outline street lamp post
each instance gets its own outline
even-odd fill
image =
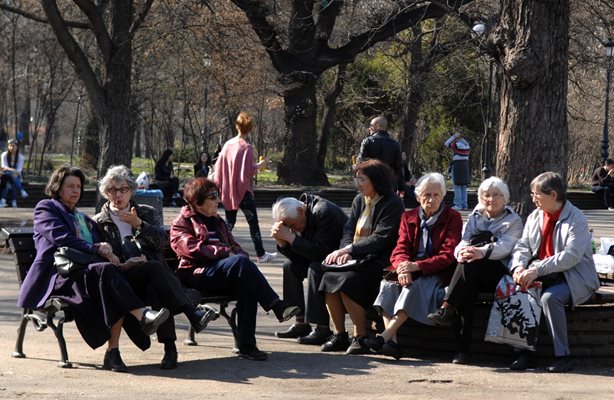
[[[603,134],[601,150],[602,165],[604,165],[607,158],[608,158],[609,140],[608,126],[609,104],[609,93],[611,77],[611,60],[614,56],[614,40],[611,38],[609,38],[607,43],[603,44],[606,50],[606,83],[605,106],[604,119]]]
[[[487,103],[484,124],[484,135],[482,157],[482,169],[483,179],[490,178],[492,171],[490,167],[490,137],[492,106],[492,92],[493,70],[493,59],[489,58],[489,65],[488,84],[487,93]],[[472,29],[474,37],[481,37],[487,29],[484,23],[478,22]]]
[[[204,85],[204,96],[203,101],[204,99],[203,112],[203,122],[202,141],[203,151],[207,151],[208,143],[208,133],[207,118],[208,96],[208,81],[207,76],[205,76]],[[203,55],[203,65],[206,70],[211,66],[212,62],[211,58],[208,53],[205,52]]]

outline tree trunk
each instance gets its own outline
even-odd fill
[[[106,110],[96,110],[99,117],[102,137],[101,146],[101,155],[98,166],[98,176],[102,176],[110,166],[121,164],[131,168],[132,149],[134,133],[131,129],[131,84],[132,62],[132,40],[130,30],[133,20],[133,12],[132,1],[120,0],[113,0],[113,18],[112,22],[113,42],[117,45],[106,66],[107,78],[104,86]]]
[[[348,64],[339,64],[337,72],[337,77],[333,88],[327,95],[324,100],[324,104],[322,124],[321,134],[318,152],[317,165],[324,166],[326,158],[328,146],[328,139],[336,117],[336,102],[339,96],[342,92],[345,81],[345,72]]]
[[[328,186],[329,183],[322,165],[318,165],[316,129],[316,88],[315,79],[307,81],[289,83],[283,95],[284,99],[284,104],[286,132],[283,143],[284,156],[278,167],[279,182],[283,184],[320,185]]]
[[[542,1],[516,0],[502,0],[500,22],[493,33],[494,42],[502,69],[502,83],[500,95],[500,120],[496,174],[507,182],[510,188],[512,204],[524,218],[534,208],[530,198],[530,181],[538,174],[547,171],[559,172],[566,178],[567,165],[566,158],[568,145],[567,104],[569,1],[565,0]]]

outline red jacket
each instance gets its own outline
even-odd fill
[[[216,231],[221,242],[214,245],[208,243],[209,237],[209,233],[204,223],[203,216],[193,211],[190,206],[184,206],[171,225],[170,236],[170,244],[173,250],[180,259],[179,269],[189,269],[200,268],[208,262],[214,261],[226,258],[233,254],[243,255],[248,257],[248,255],[235,240],[225,222],[218,216],[216,216]]]
[[[431,228],[431,236],[433,255],[429,258],[417,261],[423,276],[438,274],[443,283],[447,285],[450,281],[456,266],[456,260],[454,256],[454,249],[461,240],[462,226],[462,219],[460,213],[445,205],[437,221]],[[401,219],[397,244],[391,256],[391,264],[395,268],[403,261],[412,261],[416,260],[421,233],[418,207],[404,213]]]

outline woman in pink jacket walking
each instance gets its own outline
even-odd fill
[[[253,191],[253,176],[257,174],[259,167],[266,165],[267,160],[265,159],[258,163],[254,162],[253,146],[245,140],[253,128],[252,119],[249,114],[242,112],[237,116],[236,125],[239,134],[225,143],[216,162],[214,179],[220,189],[221,202],[225,210],[226,221],[230,229],[234,229],[238,208],[242,210],[250,229],[250,235],[255,247],[258,262],[268,262],[273,260],[277,254],[265,252],[262,241]]]

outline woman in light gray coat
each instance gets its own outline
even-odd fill
[[[441,326],[450,326],[459,316],[463,317],[461,323],[461,333],[458,337],[457,352],[452,363],[465,364],[470,359],[474,307],[478,292],[493,292],[502,277],[509,274],[508,265],[512,251],[522,232],[522,219],[508,204],[510,195],[508,185],[498,177],[491,177],[482,182],[478,189],[478,204],[470,215],[464,229],[461,242],[455,248],[454,255],[458,263],[441,307],[427,316],[430,320]]]
[[[513,251],[510,269],[517,284],[527,288],[537,281],[541,281],[542,288],[541,301],[543,316],[547,322],[554,346],[555,362],[546,369],[550,372],[567,372],[574,366],[571,360],[567,335],[566,304],[577,305],[587,301],[600,286],[592,256],[591,242],[587,221],[583,213],[566,199],[566,185],[560,174],[549,172],[545,172],[536,177],[531,183],[532,198],[537,208],[528,218],[522,236]],[[523,370],[535,365],[533,353],[524,351],[510,368],[516,370]]]

